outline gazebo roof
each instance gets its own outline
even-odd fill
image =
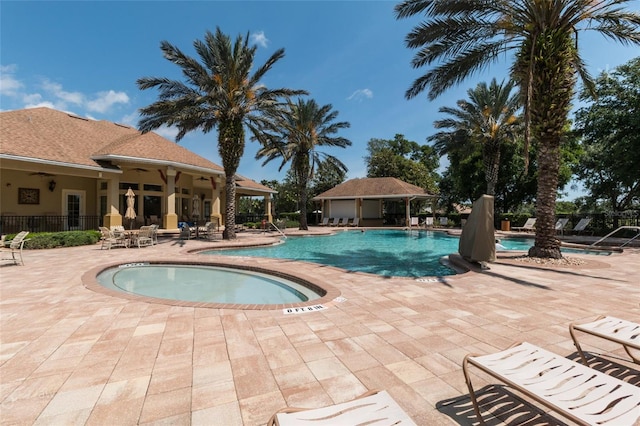
[[[425,199],[438,197],[438,195],[431,194],[422,188],[417,186],[392,177],[379,177],[375,178],[355,178],[342,183],[329,190],[324,192],[313,198],[315,200],[347,199],[362,198],[360,199],[404,198]]]

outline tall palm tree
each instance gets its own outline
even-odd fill
[[[498,84],[494,77],[489,86],[483,82],[478,84],[476,88],[467,90],[469,100],[457,100],[457,108],[449,107],[440,107],[439,112],[447,114],[451,117],[434,122],[434,128],[439,129],[451,129],[447,131],[441,131],[431,136],[427,139],[435,142],[434,147],[440,155],[447,154],[450,150],[461,149],[460,143],[480,143],[482,147],[485,178],[487,185],[486,194],[495,196],[495,186],[497,182],[500,163],[501,147],[502,143],[512,141],[515,136],[518,124],[516,113],[520,106],[518,94],[510,95],[515,84],[511,82]]]
[[[300,219],[299,230],[307,230],[307,209],[308,185],[313,176],[316,169],[322,163],[324,167],[332,168],[346,174],[347,168],[337,157],[318,151],[318,147],[327,146],[345,148],[351,145],[351,141],[343,137],[333,136],[341,129],[350,127],[349,122],[334,122],[339,111],[332,111],[332,105],[328,104],[321,107],[313,99],[309,100],[298,98],[297,103],[290,102],[286,108],[271,111],[271,126],[254,132],[254,138],[261,142],[263,146],[256,155],[256,159],[264,159],[264,164],[281,157],[280,171],[290,161],[299,199]]]
[[[224,34],[217,27],[215,34],[207,31],[203,40],[194,40],[194,48],[201,62],[183,53],[180,49],[166,41],[161,42],[161,49],[165,58],[181,68],[185,82],[156,77],[144,77],[137,80],[138,87],[142,90],[157,88],[159,92],[159,100],[148,106],[140,109],[141,118],[137,127],[143,132],[153,131],[163,125],[176,126],[179,130],[175,140],[180,141],[189,131],[198,130],[207,133],[217,127],[218,133],[218,149],[225,173],[226,213],[223,239],[235,239],[235,209],[236,190],[235,177],[245,146],[245,125],[252,129],[257,128],[266,118],[266,111],[277,107],[280,98],[307,93],[305,91],[286,89],[269,89],[259,82],[278,60],[284,57],[284,49],[279,49],[261,66],[252,71],[257,46],[249,46],[249,34],[244,37],[238,36],[233,44],[230,37]]]
[[[593,83],[579,54],[577,35],[580,30],[595,30],[607,37],[625,44],[640,44],[640,14],[627,11],[621,6],[630,0],[492,0],[406,0],[395,6],[396,18],[403,18],[423,13],[427,20],[415,27],[406,37],[407,47],[419,49],[411,63],[416,68],[436,64],[414,82],[405,95],[409,99],[426,89],[431,100],[472,74],[503,58],[507,51],[515,52],[511,69],[512,78],[519,84],[525,111],[525,145],[532,136],[538,143],[538,185],[536,201],[536,228],[535,245],[529,251],[529,256],[560,258],[560,243],[555,236],[555,209],[559,164],[559,147],[562,140],[576,81],[576,74],[580,75],[587,87],[593,89]]]

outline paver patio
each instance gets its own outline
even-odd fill
[[[25,266],[0,266],[0,401],[0,423],[4,425],[108,425],[160,424],[195,425],[264,425],[274,412],[286,406],[316,407],[346,401],[372,389],[386,389],[418,425],[476,424],[461,368],[462,359],[468,352],[485,353],[500,350],[519,340],[577,359],[568,329],[569,323],[606,314],[634,321],[640,320],[640,249],[631,249],[609,256],[568,255],[589,260],[582,266],[548,267],[501,258],[488,271],[467,273],[423,283],[410,278],[385,278],[307,263],[266,259],[233,258],[234,262],[283,269],[312,276],[337,288],[345,300],[328,302],[326,310],[286,316],[279,310],[240,310],[174,306],[114,297],[87,289],[82,282],[83,273],[106,263],[161,259],[187,259],[198,256],[188,251],[224,243],[163,238],[156,247],[100,250],[100,245],[24,252]],[[520,424],[523,418],[535,418],[540,413],[503,387],[485,386],[480,399],[502,413],[489,424]],[[640,386],[640,366],[631,363],[621,347],[607,341],[586,336],[583,346],[599,364],[615,367],[615,374]],[[477,388],[497,382],[480,374],[473,380]],[[268,237],[241,233],[238,242],[261,241]]]

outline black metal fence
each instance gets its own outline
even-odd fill
[[[10,234],[17,233],[21,231],[28,231],[32,233],[41,232],[54,232],[74,230],[97,230],[103,223],[103,218],[100,216],[90,215],[78,216],[56,215],[40,215],[30,216],[8,215],[2,215],[0,218],[0,234]]]

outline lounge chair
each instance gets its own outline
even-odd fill
[[[448,226],[448,217],[443,217],[445,216],[439,218],[440,227],[441,226],[445,227]]]
[[[601,316],[589,323],[578,324],[574,323],[570,324],[570,333],[576,348],[580,355],[584,364],[588,365],[586,358],[576,336],[576,331],[582,332],[621,344],[627,353],[635,363],[640,364],[640,359],[629,351],[629,347],[640,351],[640,324],[608,316]]]
[[[392,397],[385,391],[371,391],[354,400],[322,408],[310,409],[286,408],[274,414],[268,422],[266,426],[294,426],[307,425],[312,426],[359,425],[369,424],[409,426],[416,424],[402,409]]]
[[[124,230],[120,230],[119,228],[113,229],[109,229],[105,227],[98,227],[102,235],[102,242],[101,249],[104,249],[105,247],[110,250],[113,247],[128,247],[128,241],[125,234]]]
[[[586,227],[588,226],[591,221],[591,218],[582,218],[571,231],[572,233],[579,234],[583,232],[585,232]]]
[[[433,227],[434,223],[434,221],[433,217],[426,217],[423,224],[424,224],[425,227]]]
[[[410,217],[410,227],[418,227],[419,225],[419,217]]]
[[[513,230],[520,231],[533,231],[536,222],[536,218],[528,218],[524,225],[519,227],[512,227]]]
[[[319,226],[328,226],[329,224],[329,217],[324,217],[323,221],[322,222],[317,225]]]
[[[567,224],[569,220],[568,218],[561,218],[556,222],[555,227],[556,232],[560,232],[562,234],[564,233],[564,229]]]
[[[136,236],[135,241],[136,245],[140,248],[144,246],[152,246],[153,244],[152,230],[150,226],[141,226]]]
[[[2,252],[7,254],[7,258],[3,253],[2,260],[6,260],[13,261],[15,265],[20,265],[24,266],[24,260],[23,262],[22,252],[24,243],[29,240],[25,238],[29,233],[29,231],[22,231],[16,234],[12,240],[3,241]],[[8,257],[9,253],[12,257]],[[15,258],[17,254],[18,258]]]
[[[339,226],[348,226],[349,222],[349,218],[348,217],[344,217],[346,218],[343,218],[341,222],[340,221]]]
[[[633,425],[640,417],[640,388],[631,384],[535,346],[529,343],[523,342],[501,352],[482,356],[468,355],[463,360],[463,371],[477,419],[482,423],[482,418],[471,382],[468,369],[472,365],[574,422],[583,425]]]
[[[333,221],[330,224],[330,226],[338,226],[340,221],[340,218],[338,217],[334,218],[333,217]]]
[[[351,223],[350,222],[349,226],[354,227],[358,227],[359,225],[359,217],[355,217]]]

